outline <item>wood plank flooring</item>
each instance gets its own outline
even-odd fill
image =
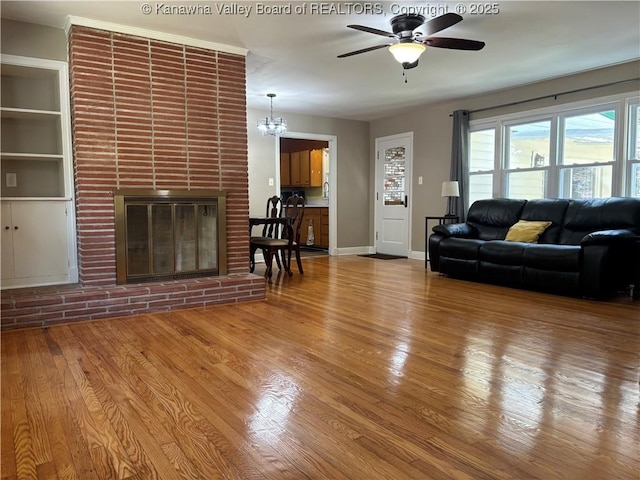
[[[386,261],[353,256],[304,258],[305,276],[274,276],[264,301],[2,333],[1,438],[1,479],[206,479],[341,479],[358,480],[449,479],[638,480],[639,459],[640,302],[621,297],[611,302],[596,302],[453,280],[425,271],[422,261],[404,259]]]

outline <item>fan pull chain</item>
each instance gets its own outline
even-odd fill
[[[408,77],[407,70],[403,68],[402,74],[404,78],[404,83],[407,84],[408,82]]]

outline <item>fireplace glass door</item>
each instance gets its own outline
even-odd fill
[[[216,203],[144,203],[130,202],[125,206],[126,242],[126,257],[127,279],[138,277],[153,280],[165,277],[182,278],[207,272],[215,272],[218,268],[218,207]]]

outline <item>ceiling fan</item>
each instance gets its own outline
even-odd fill
[[[397,41],[362,49],[338,55],[338,58],[343,58],[387,47],[397,61],[402,64],[404,70],[410,69],[417,66],[420,55],[429,47],[476,51],[480,50],[485,46],[485,42],[464,39],[443,37],[430,37],[434,34],[454,25],[463,20],[460,15],[453,13],[447,13],[427,21],[424,16],[417,14],[403,14],[396,16],[391,19],[392,32],[385,31],[370,27],[359,25],[346,25],[350,28],[390,38]],[[418,27],[424,26],[425,32],[415,31]]]

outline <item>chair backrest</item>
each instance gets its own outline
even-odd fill
[[[289,220],[288,225],[290,229],[285,229],[284,234],[289,230],[292,235],[289,239],[290,243],[295,242],[299,244],[300,238],[300,233],[304,217],[305,201],[304,197],[295,195],[287,198],[283,211],[283,217],[288,218]]]
[[[266,208],[266,217],[277,218],[282,215],[282,201],[280,197],[276,196],[271,196],[273,197],[268,198]],[[263,228],[262,236],[264,237],[277,238],[279,235],[279,224],[274,224],[266,225]]]

